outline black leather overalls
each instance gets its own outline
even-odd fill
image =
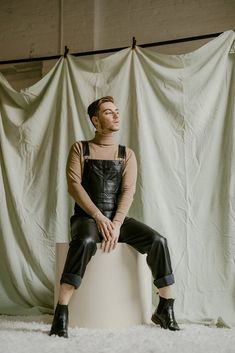
[[[82,179],[82,185],[89,195],[91,199],[104,215],[112,220],[115,214],[121,189],[122,174],[125,161],[125,146],[118,145],[118,160],[99,160],[89,159],[89,145],[87,141],[83,142],[84,169]],[[153,229],[146,225],[132,218],[126,217],[121,227],[120,231],[119,242],[123,242],[132,246],[142,254],[147,253],[147,262],[152,272],[154,280],[154,284],[159,288],[170,285],[174,283],[174,277],[172,272],[170,256],[167,244],[167,240]],[[97,243],[101,242],[102,237],[97,228],[95,220],[88,215],[75,203],[74,214],[71,218],[71,234],[72,238],[60,283],[65,283],[73,285],[77,289],[80,285],[87,266],[91,258],[95,254],[97,247]]]
[[[118,197],[120,193],[121,184],[125,154],[125,147],[120,145],[118,147],[118,160],[97,160],[89,159],[89,146],[88,142],[84,141],[83,143],[84,168],[82,179],[82,185],[87,192],[91,199],[94,203],[99,209],[107,218],[112,219],[116,213]],[[79,206],[76,202],[75,204],[74,213],[81,215],[87,215]]]

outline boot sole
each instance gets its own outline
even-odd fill
[[[51,331],[49,334],[49,336],[55,335],[61,337],[68,338],[68,333],[64,331]]]
[[[181,329],[179,328],[172,328],[168,327],[167,323],[166,322],[162,320],[158,317],[156,315],[152,315],[151,320],[154,324],[159,325],[160,325],[161,328],[165,329],[169,329],[171,331],[178,331]]]
[[[154,324],[159,325],[160,325],[161,328],[167,329],[167,327],[166,323],[161,320],[160,318],[155,315],[152,315],[151,320]]]

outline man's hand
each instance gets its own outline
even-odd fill
[[[112,234],[115,227],[111,220],[106,217],[101,213],[101,212],[94,216],[95,222],[96,220],[97,227],[99,231],[103,237],[105,242],[107,242],[112,239]]]
[[[104,239],[101,244],[101,247],[104,252],[109,252],[115,249],[119,238],[120,232],[121,223],[117,221],[114,221],[112,224],[114,228],[113,229],[111,235],[112,236],[111,239],[107,240],[107,241]]]

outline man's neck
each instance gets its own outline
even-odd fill
[[[95,137],[90,141],[96,144],[103,145],[112,145],[117,144],[116,140],[115,139],[115,133],[101,133],[97,131],[95,133]]]

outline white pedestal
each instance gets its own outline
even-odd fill
[[[146,262],[146,255],[141,255],[134,249],[126,244],[118,243],[116,249],[109,253],[102,252],[100,248],[100,244],[97,244],[98,248],[96,254],[92,258],[88,265],[80,287],[74,293],[69,305],[69,324],[71,327],[106,328],[122,328],[150,322],[152,307],[152,279],[150,270]],[[58,300],[59,282],[69,247],[69,243],[56,243],[56,279],[54,303],[56,304]]]

